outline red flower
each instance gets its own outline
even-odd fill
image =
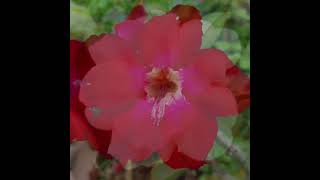
[[[178,168],[187,167],[195,169],[203,165],[206,157],[214,142],[217,132],[216,117],[236,114],[249,104],[249,79],[235,67],[222,51],[215,49],[200,49],[202,32],[201,28],[200,13],[194,8],[179,5],[166,15],[154,17],[148,22],[144,20],[145,14],[129,18],[115,27],[116,34],[102,36],[89,42],[89,52],[96,65],[85,75],[81,84],[80,99],[86,106],[85,113],[90,124],[96,128],[106,131],[112,130],[112,137],[108,152],[119,160],[124,165],[129,160],[138,161],[146,159],[154,152],[158,152],[163,160],[171,167]]]
[[[81,81],[84,76],[94,65],[87,48],[84,43],[76,40],[71,40],[70,43],[70,143],[77,140],[80,141],[86,140],[97,150],[103,155],[110,158],[110,155],[108,155],[107,150],[110,143],[111,135],[111,131],[100,130],[93,127],[88,123],[84,114],[85,106],[80,102],[78,98],[80,85]]]

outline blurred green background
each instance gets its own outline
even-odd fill
[[[238,116],[218,119],[219,129],[219,134],[214,146],[207,159],[210,163],[204,166],[197,171],[184,169],[178,170],[174,170],[160,162],[156,161],[152,161],[152,163],[145,163],[132,171],[134,179],[142,179],[146,178],[143,174],[148,174],[147,179],[161,180],[170,179],[190,179],[213,180],[240,180],[249,179],[250,165],[250,108]],[[222,50],[228,54],[229,58],[250,76],[250,0],[144,0],[144,5],[150,17],[156,15],[164,14],[177,4],[188,4],[197,7],[201,12],[203,19],[203,37],[202,48],[217,48]],[[94,34],[109,33],[113,33],[113,26],[126,18],[130,11],[136,4],[137,0],[72,0],[70,3],[70,30],[71,39],[75,39],[84,40]],[[126,172],[119,175],[115,175],[111,172],[112,162],[107,161],[102,159],[98,159],[100,175],[99,179],[118,179],[125,178]]]

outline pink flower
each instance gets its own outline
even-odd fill
[[[85,114],[90,124],[98,129],[106,131],[112,130],[112,135],[108,153],[120,160],[124,166],[128,160],[139,161],[146,159],[154,152],[159,153],[163,161],[173,168],[179,168],[186,167],[195,169],[203,165],[209,151],[213,145],[217,132],[217,126],[216,117],[233,115],[237,114],[249,105],[249,79],[235,67],[224,53],[217,49],[200,49],[202,33],[200,13],[194,7],[179,5],[166,15],[153,17],[150,21],[145,22],[145,14],[134,18],[130,18],[115,26],[116,33],[98,37],[89,43],[89,52],[95,64],[84,77],[81,83],[79,99],[86,106]]]

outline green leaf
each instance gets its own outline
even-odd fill
[[[226,28],[222,29],[218,37],[214,43],[212,47],[217,48],[225,52],[228,56],[231,61],[235,64],[237,64],[241,56],[242,49],[240,40],[239,39],[238,34],[234,31],[230,29],[229,29]]]
[[[245,49],[243,51],[240,59],[240,63],[239,64],[241,69],[247,72],[250,72],[250,42]]]
[[[231,16],[231,12],[215,12],[210,14],[209,14],[203,17],[202,19],[205,21],[207,21],[211,23],[213,25],[211,26],[223,28],[225,25],[227,21]]]
[[[88,9],[82,6],[76,4],[71,1],[70,2],[70,29],[71,39],[79,39],[83,40],[89,37],[90,35],[95,34],[96,30],[97,30],[97,26],[93,19],[92,19],[88,10]]]
[[[240,137],[246,139],[250,138],[250,109],[247,109],[247,110],[239,115],[236,122],[234,124],[232,128],[232,135],[235,139],[236,138]]]
[[[172,180],[176,179],[183,174],[186,170],[184,169],[176,169],[176,170],[171,168],[165,164],[163,163],[158,163],[152,168],[151,173],[151,180]]]
[[[231,139],[233,138],[232,129],[232,128],[237,121],[238,116],[231,116],[229,117],[221,117],[217,118],[219,131],[223,131],[221,132],[227,137]]]

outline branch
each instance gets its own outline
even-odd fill
[[[232,141],[221,132],[219,130],[217,137],[217,141],[222,147],[226,149],[230,156],[240,162],[245,169],[248,175],[250,174],[250,165],[245,154],[239,147],[232,143]]]

